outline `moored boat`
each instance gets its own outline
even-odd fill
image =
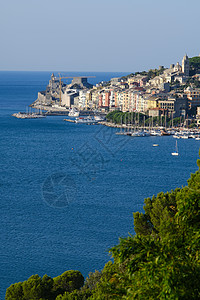
[[[99,122],[92,117],[90,116],[87,117],[78,117],[75,119],[75,123],[84,124],[96,124]]]
[[[68,116],[73,117],[78,117],[80,113],[79,112],[77,108],[74,107],[70,109],[69,112]]]
[[[180,155],[179,154],[178,152],[177,139],[176,142],[175,152],[172,152],[171,155],[176,156]]]

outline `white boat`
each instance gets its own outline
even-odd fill
[[[68,116],[73,117],[78,117],[80,113],[79,112],[77,109],[78,108],[73,107],[73,108],[69,110],[69,112]]]
[[[143,131],[135,131],[137,132],[133,132],[131,135],[131,136],[136,137],[144,137],[149,135],[145,135],[147,134]]]
[[[185,135],[185,134],[179,137],[183,138],[181,139],[188,139],[188,135]]]
[[[161,136],[161,132],[160,131],[152,130],[150,132],[151,137],[152,136]]]
[[[180,139],[181,137],[180,136],[175,134],[174,136],[173,134],[173,138]]]
[[[105,120],[105,117],[103,117],[99,115],[95,115],[94,118],[96,121],[100,122]]]
[[[125,135],[125,133],[126,132],[122,131],[123,124],[122,123],[122,115],[121,117],[121,122],[120,131],[115,133],[117,135]]]
[[[193,134],[192,134],[187,137],[189,138],[195,138],[197,137]]]
[[[176,141],[176,147],[175,152],[172,152],[171,155],[176,156],[180,155],[179,154],[178,152],[177,139]]]
[[[196,140],[200,140],[200,136],[198,136],[194,139]]]
[[[75,121],[75,123],[84,124],[96,124],[99,122],[92,117],[90,116],[87,117],[77,117]]]

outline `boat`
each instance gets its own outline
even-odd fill
[[[84,124],[90,125],[93,124],[98,124],[98,121],[93,118],[94,117],[89,116],[87,117],[78,117],[75,119],[75,123]]]
[[[184,134],[185,135],[181,135],[180,138],[184,139],[188,139],[188,135]]]
[[[152,136],[161,136],[161,132],[160,131],[152,130],[150,132],[151,137]]]
[[[121,117],[121,122],[120,131],[115,133],[117,135],[125,135],[124,131],[122,131],[122,125],[123,127],[122,122],[122,115]]]
[[[171,155],[176,156],[180,155],[179,154],[178,152],[177,139],[176,141],[176,145],[175,152],[172,152]]]
[[[155,147],[159,146],[159,144],[153,144],[153,147]]]
[[[146,137],[150,136],[150,132],[146,130],[144,130],[145,135]]]
[[[124,133],[125,134],[123,135],[132,136],[132,132],[130,131],[128,131]]]
[[[106,120],[104,119],[106,118],[99,115],[94,115],[94,119],[99,122]]]
[[[176,134],[172,136],[174,137],[172,138],[180,139],[181,138],[180,135]]]
[[[194,139],[196,140],[200,140],[200,136],[198,136]]]
[[[70,109],[69,112],[68,116],[73,117],[78,117],[80,113],[77,108],[74,107]]]
[[[163,130],[161,132],[161,136],[167,136],[171,135],[171,133],[167,131]]]
[[[142,131],[136,131],[132,133],[131,136],[134,137],[142,137],[149,136],[146,132]]]

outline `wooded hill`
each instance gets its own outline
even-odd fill
[[[199,74],[200,72],[200,56],[195,57],[189,58],[190,72],[190,76],[192,76],[196,74]]]

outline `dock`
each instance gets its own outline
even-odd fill
[[[70,119],[64,119],[63,121],[74,123],[77,121]]]

